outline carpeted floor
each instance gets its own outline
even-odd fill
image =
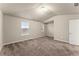
[[[18,43],[11,44],[4,46],[0,54],[3,56],[66,56],[79,55],[79,46],[77,46],[71,45],[66,43],[53,40],[53,38],[45,37],[41,37],[43,38],[39,38],[26,41],[22,42],[18,42]]]

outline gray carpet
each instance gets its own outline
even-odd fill
[[[76,46],[61,42],[53,40],[53,38],[45,37],[41,37],[43,38],[39,38],[26,41],[22,42],[15,43],[13,44],[5,45],[0,53],[2,56],[68,56],[75,55],[73,56],[78,55],[79,55],[79,46]]]

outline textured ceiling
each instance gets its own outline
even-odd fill
[[[74,4],[72,3],[46,3],[48,4],[44,3],[46,4],[42,3],[1,3],[0,5],[0,9],[4,12],[3,13],[10,15],[13,15],[23,17],[29,19],[40,21],[42,22],[52,17],[53,16],[67,14],[79,14],[79,6],[74,6]],[[45,8],[47,10],[42,10],[41,8]]]

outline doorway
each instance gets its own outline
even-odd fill
[[[70,44],[79,45],[79,19],[72,19],[74,20],[69,20],[69,42]]]

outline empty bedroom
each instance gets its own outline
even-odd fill
[[[0,56],[78,56],[79,54],[79,35],[78,37],[79,33],[79,3],[0,3]]]

